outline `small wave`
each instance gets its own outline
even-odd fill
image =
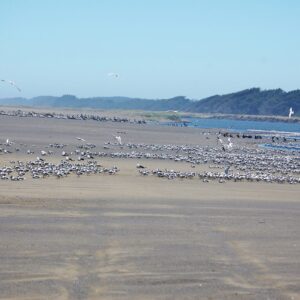
[[[253,132],[264,134],[281,135],[293,136],[300,137],[300,133],[298,132],[281,131],[275,130],[267,130],[253,129],[249,129],[246,131]]]
[[[300,151],[300,145],[281,145],[265,144],[260,144],[259,146],[263,148],[271,149],[275,150],[292,151]]]
[[[267,134],[279,135],[288,137],[289,136],[300,136],[300,123],[290,123],[280,122],[260,121],[239,120],[225,119],[217,119],[189,118],[189,122],[165,122],[160,124],[169,126],[188,127],[214,129],[219,129],[236,132],[243,132],[248,131]]]

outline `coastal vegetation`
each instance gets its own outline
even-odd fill
[[[46,96],[41,96],[28,99],[24,98],[4,98],[0,99],[0,105],[11,106],[17,106],[67,108],[86,108],[116,110],[114,109],[130,110],[163,111],[169,113],[165,119],[170,119],[175,121],[180,119],[177,112],[198,113],[230,114],[235,115],[252,115],[275,116],[287,116],[290,106],[295,112],[294,116],[300,116],[300,90],[286,92],[280,89],[268,90],[262,90],[259,88],[252,88],[237,92],[223,95],[216,95],[200,100],[193,100],[189,99],[184,96],[179,96],[168,99],[148,99],[121,97],[106,97],[84,98],[78,98],[73,95],[64,95],[60,97]]]

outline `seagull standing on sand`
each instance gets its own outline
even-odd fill
[[[293,109],[291,108],[293,107],[290,107],[289,112],[289,116],[287,117],[291,118],[291,117],[294,113]]]
[[[5,145],[7,146],[11,146],[13,143],[14,142],[10,141],[7,137]]]
[[[16,88],[20,93],[21,91],[21,90],[16,84],[14,81],[10,80],[1,79],[2,82],[5,82],[11,85]]]
[[[229,173],[230,165],[226,167],[224,171],[224,172],[227,176]]]

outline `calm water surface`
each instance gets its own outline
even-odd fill
[[[300,133],[300,123],[273,122],[267,121],[258,121],[242,120],[220,119],[212,119],[190,118],[186,118],[187,121],[186,126],[190,127],[203,128],[217,128],[238,131],[246,131],[253,130],[266,131],[270,131],[289,132]],[[166,125],[172,125],[172,122],[167,122]],[[183,126],[182,124],[178,126]]]

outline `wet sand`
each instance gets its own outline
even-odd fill
[[[106,159],[99,160],[105,166],[117,165],[121,170],[117,175],[74,176],[62,179],[49,178],[35,181],[29,178],[22,182],[0,181],[0,299],[300,299],[300,189],[298,185],[257,183],[204,183],[196,179],[180,181],[140,176],[135,168],[137,161],[152,168],[167,167],[183,170],[190,170],[189,164],[165,161]],[[125,131],[124,140],[139,143],[210,144],[214,142],[199,133],[199,129],[95,122],[0,117],[0,136],[2,140],[8,138],[19,143],[35,144],[37,149],[54,142],[72,145],[79,144],[74,137],[79,136],[100,147],[118,131]],[[1,166],[13,159],[29,159],[37,155],[27,156],[21,153],[15,153],[8,155],[0,155]],[[50,160],[62,159],[54,156]]]

